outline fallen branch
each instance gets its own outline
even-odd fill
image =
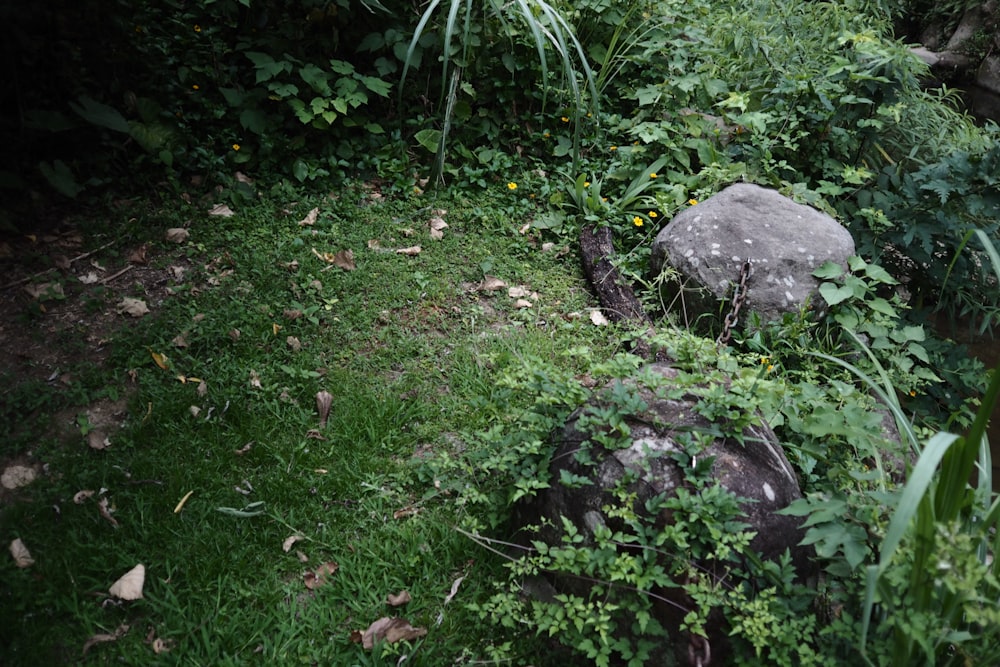
[[[587,225],[581,230],[580,242],[583,270],[595,292],[607,318],[613,322],[631,324],[644,331],[644,335],[636,339],[632,352],[648,361],[654,356],[648,338],[655,334],[655,326],[630,285],[608,259],[614,252],[610,228]],[[655,357],[659,362],[668,360],[664,352],[658,351]]]
[[[42,271],[12,282],[0,287],[0,291],[5,291],[9,289],[32,281],[40,277],[57,270],[56,266]],[[95,249],[79,255],[67,261],[71,265],[80,260],[84,259],[105,249],[114,244],[116,241],[111,241]]]

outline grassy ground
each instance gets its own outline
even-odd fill
[[[461,198],[389,200],[366,188],[294,201],[273,197],[234,207],[233,217],[209,216],[204,206],[150,208],[134,202],[109,217],[110,227],[87,219],[84,249],[103,247],[93,258],[108,277],[119,266],[135,268],[114,281],[84,285],[77,279],[92,267],[81,260],[60,274],[65,298],[50,302],[18,296],[8,333],[39,344],[39,353],[5,363],[0,463],[33,469],[35,482],[1,492],[0,539],[21,539],[36,562],[20,570],[11,558],[0,559],[0,662],[6,665],[75,664],[280,664],[389,665],[408,655],[407,665],[484,664],[494,643],[514,642],[527,664],[546,664],[549,645],[530,631],[508,637],[465,608],[488,595],[502,562],[454,530],[463,510],[426,471],[420,461],[441,454],[461,456],[470,435],[495,419],[489,408],[496,369],[526,353],[553,358],[580,344],[602,350],[611,337],[587,318],[591,302],[573,259],[518,231],[523,221],[511,215],[509,191],[472,202]],[[368,650],[354,640],[372,623],[381,617],[403,617],[427,635]],[[146,570],[143,600],[109,600],[108,588],[140,562]],[[141,298],[152,312],[136,318],[117,312],[124,297]],[[333,396],[329,422],[321,427],[314,397],[323,390]],[[191,235],[180,243],[164,242],[165,229],[184,227]],[[393,608],[386,598],[406,589],[413,600]],[[440,239],[432,238],[430,221],[437,216],[447,222]],[[501,279],[507,286],[488,291],[487,275]],[[353,269],[337,266],[346,262],[342,251],[353,250]],[[510,296],[510,287],[523,287],[529,296]],[[395,252],[420,245],[419,255]],[[313,224],[300,224],[317,207]]]

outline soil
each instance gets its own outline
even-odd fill
[[[50,416],[42,438],[74,446],[106,447],[125,418],[130,384],[127,374],[117,377],[107,365],[114,333],[137,320],[121,307],[125,297],[141,299],[152,313],[169,294],[171,284],[186,267],[183,259],[170,266],[169,245],[157,251],[151,244],[128,246],[120,240],[94,244],[74,222],[63,222],[44,232],[0,238],[0,380],[0,415],[20,409],[9,400],[15,388],[30,383],[63,393],[71,404]],[[14,426],[7,442],[0,446],[0,472],[16,465],[31,467],[39,476],[45,473],[43,462],[35,459],[32,448],[11,451],[11,442],[18,442],[22,425],[41,418],[39,414],[8,414],[6,421]],[[120,384],[117,401],[104,398],[79,405],[80,398],[92,392],[80,391],[79,372],[85,371],[92,386],[95,374],[107,372],[106,386]],[[0,488],[0,504],[4,504],[17,489]],[[86,425],[81,429],[80,415],[86,415]]]

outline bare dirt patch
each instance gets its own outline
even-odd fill
[[[41,462],[35,460],[31,440],[45,440],[98,450],[113,444],[113,436],[125,417],[130,384],[126,375],[106,366],[115,332],[153,314],[170,293],[171,286],[188,267],[184,258],[168,263],[169,244],[160,254],[151,244],[131,245],[124,241],[91,241],[72,223],[65,223],[50,232],[0,239],[0,415],[11,433],[0,447],[0,472],[18,464],[41,470]],[[123,304],[126,298],[140,300],[150,313],[135,317]],[[96,385],[116,388],[113,399],[90,397]]]

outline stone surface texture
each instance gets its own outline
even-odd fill
[[[748,310],[758,311],[763,321],[780,321],[784,313],[797,312],[807,301],[816,308],[822,300],[816,294],[820,282],[810,274],[828,260],[846,266],[846,259],[856,252],[853,239],[844,227],[827,214],[797,203],[775,191],[751,184],[741,183],[730,186],[718,194],[678,214],[657,236],[652,247],[651,270],[657,276],[666,265],[678,271],[685,292],[684,305],[689,320],[701,313],[719,313],[719,300],[730,299],[745,260],[749,260],[752,268],[747,283],[747,294],[740,317]]]
[[[539,494],[522,513],[522,525],[536,525],[540,519],[548,519],[555,526],[562,526],[561,516],[573,522],[584,535],[592,535],[594,527],[603,524],[616,530],[615,520],[607,516],[602,508],[615,503],[612,491],[626,475],[634,479],[628,489],[636,494],[636,508],[642,508],[646,501],[660,494],[673,494],[679,486],[685,484],[685,473],[672,455],[684,449],[678,438],[690,437],[692,432],[719,430],[693,409],[698,400],[694,395],[677,400],[662,397],[644,385],[637,385],[639,393],[649,409],[625,419],[629,426],[631,445],[610,451],[590,441],[591,435],[576,428],[586,406],[573,413],[556,437],[559,444],[551,462],[552,486]],[[715,438],[698,456],[713,457],[712,476],[736,496],[749,500],[741,505],[751,529],[758,533],[751,544],[752,548],[766,558],[775,558],[789,548],[798,564],[807,567],[808,551],[797,544],[804,534],[799,526],[802,519],[773,513],[801,497],[798,479],[773,431],[761,420],[744,430],[742,443],[733,438]],[[678,371],[666,363],[653,363],[644,369],[668,384]],[[562,470],[592,480],[593,484],[569,487],[558,483]],[[580,462],[575,455],[582,448],[588,448],[592,464]],[[539,537],[553,544],[558,544],[559,532],[543,533]],[[665,525],[671,518],[661,514],[656,521]],[[589,403],[601,405],[599,397]]]

